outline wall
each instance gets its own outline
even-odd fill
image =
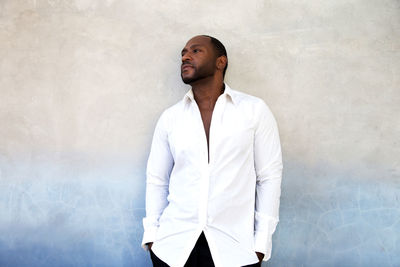
[[[400,260],[400,90],[400,4],[398,0],[280,1],[190,1],[38,0],[1,0],[0,8],[0,266],[151,266],[147,255],[140,247],[144,209],[145,166],[155,123],[162,110],[180,100],[188,88],[179,79],[180,50],[188,39],[197,34],[214,35],[226,44],[230,62],[226,80],[233,88],[264,98],[276,116],[279,125],[284,156],[284,174],[282,190],[280,223],[274,237],[272,257],[266,266],[400,266]]]

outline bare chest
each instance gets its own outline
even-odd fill
[[[207,139],[207,144],[209,141],[209,135],[210,127],[212,116],[213,110],[209,109],[201,109],[200,107],[200,112],[204,128]]]

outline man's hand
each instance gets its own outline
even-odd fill
[[[260,263],[261,263],[263,258],[264,258],[264,254],[259,252],[256,252],[258,258]]]
[[[150,242],[145,244],[147,245],[149,250],[151,250],[151,248],[153,244],[153,242]]]

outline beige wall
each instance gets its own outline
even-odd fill
[[[280,226],[277,231],[271,266],[279,266],[283,262],[305,264],[312,259],[326,259],[322,246],[332,255],[326,261],[332,265],[342,258],[353,266],[372,264],[367,255],[372,254],[377,263],[400,264],[399,210],[400,142],[400,2],[395,0],[324,1],[294,0],[270,1],[199,1],[29,0],[1,0],[0,8],[0,233],[0,254],[6,263],[16,262],[21,251],[28,251],[30,261],[38,262],[40,258],[32,248],[39,243],[43,255],[49,255],[41,266],[56,262],[61,251],[58,263],[97,264],[97,260],[115,265],[134,263],[149,264],[147,257],[139,248],[143,210],[144,170],[154,124],[162,110],[181,99],[188,87],[182,84],[179,74],[180,50],[189,38],[198,34],[210,34],[221,40],[228,49],[229,67],[226,80],[232,88],[264,98],[276,116],[280,129],[285,165]],[[382,218],[372,230],[367,226],[371,208]],[[345,250],[339,245],[348,242],[350,226],[361,230]],[[76,250],[83,251],[77,263],[66,254]],[[374,242],[385,248],[385,254],[375,251]],[[294,235],[311,227],[317,232]],[[370,229],[374,235],[373,239],[363,238]],[[326,228],[326,213],[332,216]],[[300,246],[308,241],[306,250]],[[299,216],[294,210],[304,211]]]

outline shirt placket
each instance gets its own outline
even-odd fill
[[[196,103],[194,103],[195,109],[195,113],[197,113],[198,128],[201,130],[201,140],[201,147],[202,159],[200,163],[201,165],[201,173],[200,194],[198,210],[199,227],[204,230],[207,226],[208,212],[207,213],[209,195],[210,175],[211,169],[213,165],[214,147],[214,142],[216,137],[217,131],[217,125],[221,118],[221,109],[223,108],[223,104],[222,97],[219,97],[215,105],[212,116],[210,125],[209,134],[209,146],[207,150],[207,140],[202,120],[200,111]]]
[[[198,134],[200,142],[199,152],[202,154],[199,158],[199,169],[201,173],[200,183],[199,190],[198,209],[198,213],[199,227],[202,228],[205,226],[207,209],[208,191],[209,184],[208,179],[209,174],[208,165],[207,140],[199,108],[196,102],[194,101],[192,102],[193,112],[194,112],[197,126]]]

